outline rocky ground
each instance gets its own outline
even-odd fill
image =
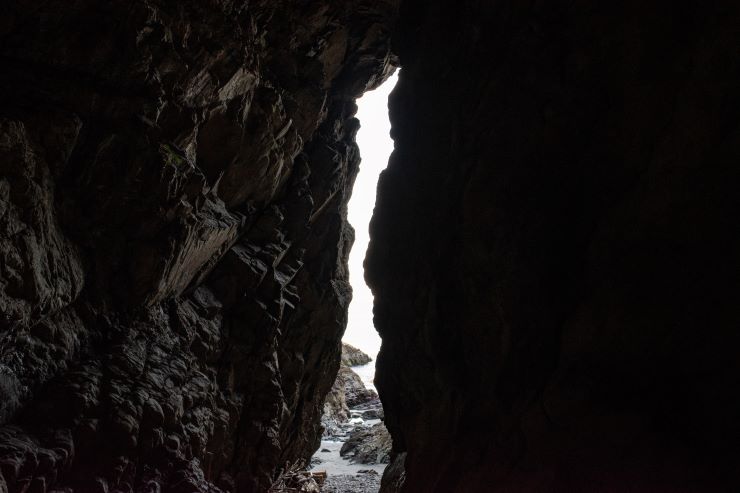
[[[324,484],[321,488],[322,493],[375,493],[379,492],[381,475],[373,470],[366,470],[368,472],[354,475],[337,475],[329,476]]]
[[[390,462],[391,439],[382,421],[384,417],[382,405],[375,391],[366,388],[361,379],[350,367],[369,362],[370,358],[359,350],[344,344],[342,363],[339,373],[325,404],[322,420],[325,430],[321,447],[312,460],[313,471],[324,470],[329,474],[321,489],[325,492],[362,493],[379,491],[383,467]]]

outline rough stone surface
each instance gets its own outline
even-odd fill
[[[359,376],[353,370],[342,363],[331,389],[325,399],[321,421],[324,428],[324,435],[330,436],[342,434],[342,427],[350,418],[350,408],[363,408],[368,407],[368,412],[377,414],[373,416],[368,416],[369,420],[379,418],[382,414],[382,410],[377,393],[370,389],[367,389]]]
[[[364,365],[372,361],[371,357],[359,349],[353,346],[343,342],[342,345],[342,357],[341,361],[343,365],[350,367]]]
[[[343,389],[345,400],[349,408],[355,408],[376,400],[377,402],[378,396],[375,391],[366,388],[360,376],[349,368],[342,366],[337,375],[337,382]]]
[[[330,475],[322,486],[320,490],[324,493],[378,493],[380,485],[380,475],[373,471],[356,475]]]
[[[386,464],[390,462],[391,446],[391,438],[385,426],[381,422],[369,427],[356,428],[350,435],[348,439],[342,446],[340,453],[341,456],[348,459],[353,463],[366,464]]]
[[[392,452],[389,465],[384,470],[379,491],[386,493],[401,493],[405,481],[405,464],[406,452],[402,452],[398,453]]]
[[[339,366],[341,337],[351,293],[345,263],[354,234],[345,219],[345,207],[358,166],[354,99],[389,76],[395,61],[388,48],[396,8],[394,1],[135,1],[54,0],[3,3],[0,25],[0,388],[0,492],[124,492],[265,491],[282,465],[308,459],[320,443],[322,404]]]
[[[737,118],[740,59],[737,55],[740,8],[737,3],[621,2],[405,1],[394,45],[403,67],[390,106],[396,148],[379,187],[366,274],[375,294],[375,323],[383,339],[375,377],[397,453],[406,451],[404,492],[685,492],[738,490],[740,452],[739,342],[740,248],[736,210],[740,210],[740,129]]]
[[[340,433],[341,427],[349,421],[350,417],[350,411],[347,405],[344,388],[340,381],[336,379],[325,399],[321,421],[324,430],[322,435],[327,436],[334,436]]]
[[[359,405],[378,397],[374,391],[366,389],[361,379],[350,367],[362,365],[371,361],[370,357],[360,350],[346,343],[342,343],[340,368],[330,390],[325,399],[321,421],[326,436],[333,436],[340,432],[341,425],[347,423],[350,417],[350,407]]]

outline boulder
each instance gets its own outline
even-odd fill
[[[353,408],[373,401],[378,399],[378,395],[375,391],[366,388],[359,375],[347,367],[341,367],[337,376],[337,380],[344,391],[345,399],[348,407]]]
[[[346,343],[342,343],[342,356],[341,363],[346,366],[351,367],[364,365],[372,361],[371,357],[359,349]]]
[[[370,427],[358,427],[351,433],[349,439],[345,442],[340,450],[340,455],[349,459],[352,463],[367,464],[385,464],[390,463],[392,441],[387,429],[381,422]]]
[[[382,414],[382,409],[377,394],[373,390],[367,389],[359,376],[347,366],[342,365],[332,387],[325,400],[321,421],[324,428],[324,437],[342,435],[346,432],[347,424],[352,415],[351,408],[362,408],[362,418],[366,419],[364,413],[369,412],[376,415]]]

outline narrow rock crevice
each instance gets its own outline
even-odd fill
[[[740,291],[737,223],[740,143],[737,123],[740,7],[731,2],[695,5],[672,2],[509,2],[390,0],[308,1],[32,0],[3,3],[0,35],[0,493],[157,492],[262,492],[309,460],[321,443],[321,413],[340,367],[341,342],[351,295],[346,259],[355,237],[345,211],[359,163],[355,100],[403,67],[389,104],[395,150],[379,184],[365,275],[375,294],[374,323],[383,340],[375,379],[394,447],[381,486],[383,492],[740,491],[737,386],[740,379],[737,296]]]

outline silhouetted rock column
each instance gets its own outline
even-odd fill
[[[461,492],[734,491],[740,487],[740,395],[739,323],[740,249],[737,223],[740,145],[738,122],[740,71],[740,10],[735,2],[690,5],[673,2],[461,2],[405,0],[394,46],[403,67],[390,103],[395,150],[380,183],[366,274],[375,294],[375,323],[383,338],[376,381],[397,452],[407,452],[405,492]]]

